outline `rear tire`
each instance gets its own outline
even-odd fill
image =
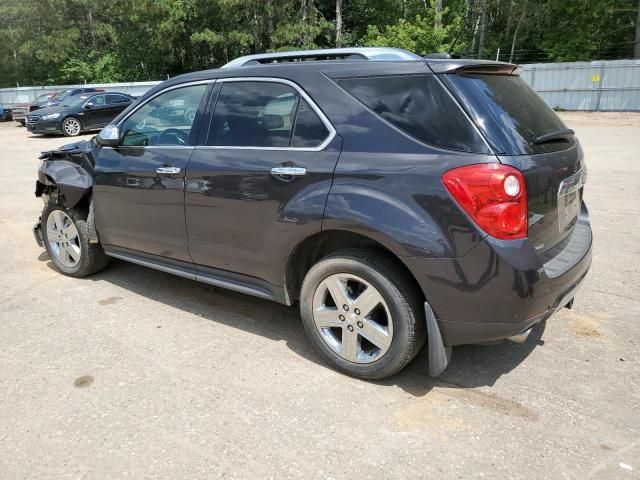
[[[49,256],[57,270],[68,276],[79,278],[93,274],[105,268],[108,263],[108,258],[99,243],[89,243],[89,227],[86,221],[87,215],[79,209],[66,209],[54,204],[47,204],[43,210],[42,215],[42,234],[45,247]]]
[[[426,329],[420,294],[404,272],[392,259],[374,251],[353,249],[338,252],[322,259],[309,270],[303,282],[300,298],[301,315],[305,331],[320,354],[330,365],[351,376],[366,379],[380,379],[393,375],[404,367],[420,350],[426,337]]]

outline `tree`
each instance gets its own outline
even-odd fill
[[[521,14],[513,34],[510,53],[509,58],[509,62],[513,61],[514,52],[517,38],[518,32],[525,18],[526,14],[527,0],[524,0],[522,5]]]
[[[342,34],[342,0],[336,0],[336,34],[335,38],[336,38],[335,46],[339,48],[341,46]]]
[[[634,59],[640,59],[640,0],[638,0],[638,4],[636,22],[635,31],[634,54]]]
[[[485,42],[486,20],[487,12],[487,0],[481,0],[481,5],[479,21],[479,32],[478,51],[477,58],[483,58],[484,54]]]

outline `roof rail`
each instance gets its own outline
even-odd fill
[[[385,61],[409,61],[422,60],[422,57],[402,49],[386,47],[360,47],[356,48],[342,48],[276,52],[250,55],[237,58],[221,67],[226,68],[275,63],[285,63],[307,61],[340,60],[362,60]]]

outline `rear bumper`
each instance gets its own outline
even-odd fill
[[[582,231],[579,240],[584,242],[580,256],[575,256],[575,245],[568,245],[565,253],[561,251],[553,261],[557,262],[565,254],[571,258],[571,264],[565,266],[561,274],[554,270],[552,277],[532,247],[528,240],[514,241],[503,241],[487,238],[464,257],[453,259],[404,258],[405,262],[418,281],[437,318],[444,344],[448,346],[495,341],[516,335],[545,320],[570,302],[586,276],[591,264],[592,252],[592,242],[591,229],[585,214],[581,219],[583,230],[588,228],[588,237]]]

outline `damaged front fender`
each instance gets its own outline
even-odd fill
[[[66,208],[71,208],[78,204],[82,199],[89,195],[92,189],[96,150],[100,147],[92,140],[66,145],[56,150],[44,152],[40,157],[42,161],[38,170],[38,180],[36,184],[36,196],[41,197],[49,187],[55,187],[58,191],[58,197],[63,196]]]

